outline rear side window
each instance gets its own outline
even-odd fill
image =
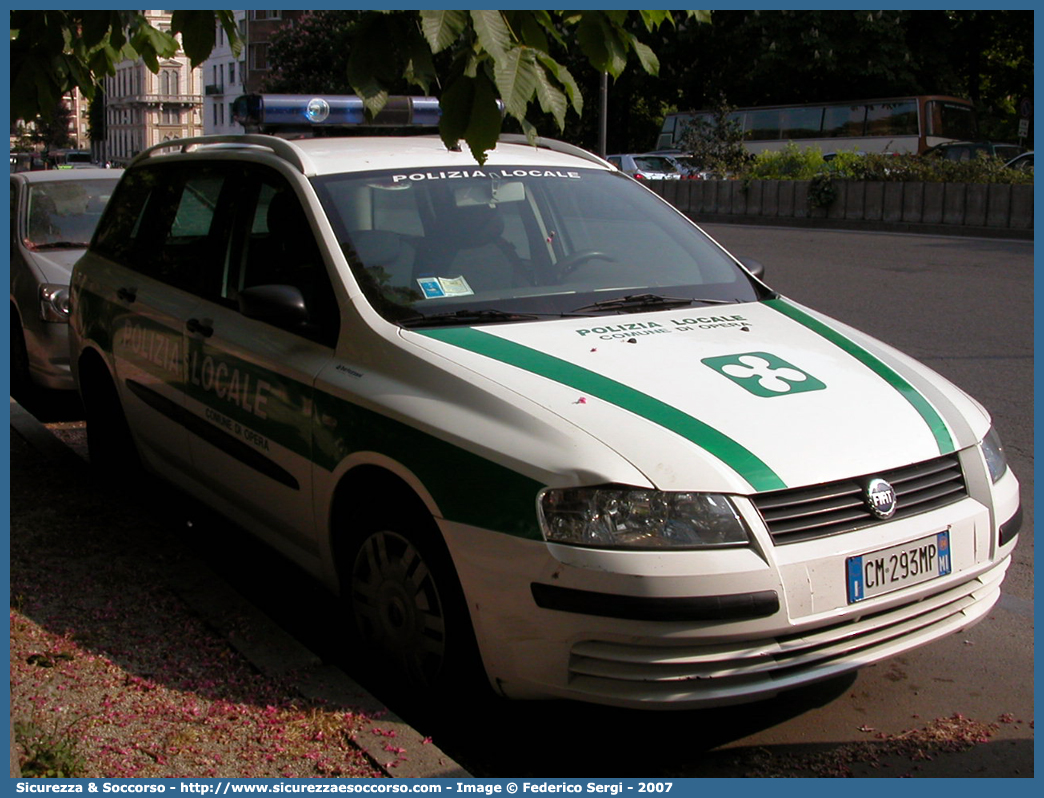
[[[100,226],[94,246],[95,251],[129,268],[175,286],[200,294],[212,293],[215,287],[209,284],[222,274],[228,247],[229,220],[220,213],[220,197],[234,179],[232,171],[217,164],[186,166],[182,164],[140,168],[126,174],[112,200]]]

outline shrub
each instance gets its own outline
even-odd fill
[[[834,203],[837,197],[837,190],[833,183],[833,179],[828,175],[824,173],[816,174],[811,180],[808,197],[809,205],[814,208],[827,208]]]
[[[743,175],[749,179],[772,180],[810,180],[826,168],[826,163],[818,147],[802,148],[791,141],[780,151],[766,151],[758,154]]]
[[[834,180],[987,183],[1021,184],[1033,182],[1033,173],[1005,168],[1003,159],[995,156],[981,155],[973,160],[960,162],[934,157],[927,157],[910,154],[838,152],[831,161],[825,161],[818,147],[803,149],[791,142],[782,151],[761,153],[739,176],[746,181],[757,179],[788,179],[813,180],[818,174]]]

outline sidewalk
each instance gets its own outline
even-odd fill
[[[468,773],[336,667],[324,663],[246,601],[130,498],[99,488],[83,458],[11,400],[11,537],[12,721],[24,739],[36,732],[38,745],[74,742],[85,776],[214,777],[468,777]]]

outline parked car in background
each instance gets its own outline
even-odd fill
[[[659,180],[664,179],[681,179],[682,174],[678,166],[669,158],[663,155],[645,154],[619,154],[606,156],[609,162],[625,173],[637,179]]]
[[[1018,145],[985,141],[959,141],[940,144],[924,152],[926,157],[939,157],[955,161],[968,161],[973,160],[981,154],[997,156],[1006,160],[1011,159],[1022,153],[1023,148]]]
[[[19,152],[10,154],[10,169],[11,173],[38,170],[44,170],[46,166],[43,156],[38,153]]]
[[[1032,173],[1034,168],[1034,160],[1033,162],[1034,151],[1030,150],[1013,158],[1004,165],[1008,168],[1012,168]]]
[[[667,151],[658,151],[648,154],[665,157],[673,163],[681,175],[682,179],[709,179],[711,175],[709,172],[701,168],[691,153],[683,152],[679,150],[671,150]]]
[[[10,239],[11,243],[11,388],[14,393],[34,385],[46,388],[71,390],[75,387],[69,368],[68,339],[68,289],[72,267],[87,248],[104,208],[120,177],[120,169],[70,169],[11,173]]]

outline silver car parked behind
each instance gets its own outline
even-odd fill
[[[11,242],[11,391],[16,393],[35,385],[43,388],[71,390],[75,388],[69,365],[68,338],[68,289],[72,267],[87,248],[104,208],[120,177],[121,170],[93,169],[30,171],[11,174],[10,238]]]
[[[669,158],[661,155],[643,154],[619,154],[607,156],[607,160],[623,172],[638,180],[672,180],[681,178],[681,173],[673,161]]]

